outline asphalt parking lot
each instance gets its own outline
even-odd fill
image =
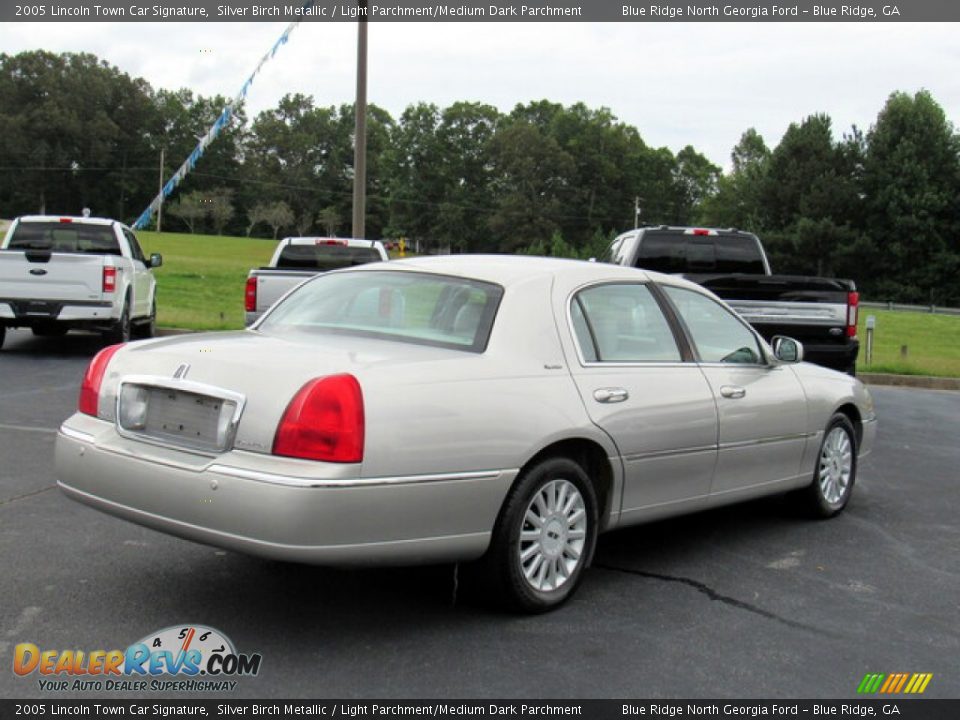
[[[55,488],[52,453],[57,425],[74,410],[80,378],[100,339],[79,335],[40,340],[23,331],[10,331],[0,361],[0,698],[40,697],[36,674],[20,679],[11,670],[14,645],[29,641],[45,649],[120,649],[158,629],[197,622],[223,630],[241,651],[263,653],[260,676],[242,680],[230,697],[691,698],[851,698],[865,673],[933,672],[925,697],[960,697],[960,473],[960,393],[874,387],[881,425],[875,453],[862,464],[851,506],[836,520],[815,523],[796,517],[781,498],[602,535],[595,563],[578,595],[559,611],[535,618],[497,614],[455,593],[453,568],[334,570],[264,561],[182,541],[101,514],[67,500]]]

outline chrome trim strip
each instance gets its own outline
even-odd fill
[[[502,473],[517,472],[519,470],[497,470],[405,476],[335,479],[311,478],[281,475],[267,472],[256,471],[219,464],[214,464],[207,468],[208,472],[254,481],[291,487],[314,488],[342,488],[392,486],[423,483],[489,479],[498,478]]]
[[[634,462],[642,460],[652,459],[707,452],[714,452],[718,449],[716,445],[709,445],[669,450],[655,451],[643,453],[636,453],[623,458],[625,462]]]
[[[818,435],[820,433],[799,433],[797,434],[774,436],[753,440],[749,440],[725,443],[719,444],[719,450],[733,449],[760,445],[799,440],[805,440]]]
[[[74,440],[95,444],[95,437],[90,434],[70,428],[63,424],[59,429],[59,434]]]

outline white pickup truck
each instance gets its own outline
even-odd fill
[[[37,336],[59,336],[76,327],[102,332],[111,342],[126,342],[134,331],[142,337],[153,336],[156,315],[156,284],[151,270],[163,263],[159,253],[146,258],[132,229],[114,220],[88,217],[24,216],[13,221],[0,246],[0,348],[3,343],[7,327],[30,327]]]
[[[280,241],[268,266],[251,270],[246,281],[245,296],[246,325],[250,325],[278,300],[291,290],[306,280],[318,274],[332,270],[375,262],[389,260],[382,242],[369,240],[316,237],[288,237]]]

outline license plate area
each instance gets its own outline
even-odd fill
[[[148,381],[130,378],[122,381],[118,389],[116,419],[118,430],[122,435],[166,446],[182,448],[208,454],[218,454],[229,450],[232,446],[243,405],[243,397],[218,388],[179,381],[171,382],[159,379]]]

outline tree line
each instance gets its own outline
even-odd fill
[[[923,92],[891,94],[868,131],[852,128],[836,140],[829,116],[815,113],[791,125],[772,150],[755,130],[747,129],[732,152],[730,171],[724,172],[690,145],[677,152],[647,145],[638,131],[606,110],[541,101],[520,104],[507,114],[480,102],[458,102],[444,108],[423,102],[409,106],[396,118],[373,104],[368,109],[367,234],[467,252],[527,252],[586,257],[600,255],[611,236],[634,226],[637,197],[643,223],[736,227],[760,234],[777,272],[853,277],[868,296],[905,302],[960,303],[960,139],[933,96]],[[79,213],[81,208],[130,222],[158,191],[162,150],[166,179],[220,114],[227,98],[154,88],[91,55],[34,51],[0,57],[0,217],[36,212]],[[327,106],[294,92],[251,119],[241,110],[164,207],[163,230],[276,237],[282,234],[350,235],[354,115],[352,105]]]

